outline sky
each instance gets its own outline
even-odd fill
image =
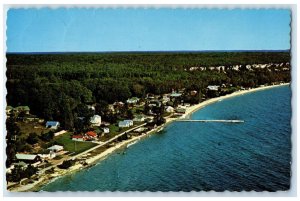
[[[82,52],[105,51],[179,51],[228,50],[285,50],[290,49],[290,10],[286,9],[222,9],[174,9],[170,8],[156,9],[133,8],[129,9],[87,8],[33,9],[9,9],[7,15],[7,27],[6,36],[7,52]]]

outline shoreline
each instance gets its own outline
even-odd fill
[[[8,191],[13,192],[25,192],[40,191],[40,188],[45,185],[52,182],[60,177],[70,174],[76,173],[76,172],[93,166],[99,163],[111,154],[120,149],[125,147],[127,148],[130,143],[134,143],[151,135],[152,134],[157,133],[158,129],[166,127],[169,124],[179,119],[184,119],[188,117],[195,112],[209,105],[222,100],[242,95],[250,93],[268,89],[277,87],[282,86],[290,85],[290,83],[285,83],[283,84],[264,86],[259,87],[246,90],[237,91],[226,95],[209,99],[195,105],[186,108],[186,113],[181,116],[182,117],[174,118],[167,117],[165,123],[149,131],[138,136],[135,136],[127,140],[117,143],[113,146],[98,154],[94,156],[89,157],[87,156],[85,160],[88,165],[77,164],[65,170],[60,169],[56,167],[54,173],[45,176],[41,176],[38,180],[32,183],[33,184],[22,185],[16,188],[9,189]],[[78,157],[78,159],[82,159],[82,157]]]

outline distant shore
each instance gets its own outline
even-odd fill
[[[285,83],[283,84],[273,85],[267,86],[263,86],[256,88],[245,90],[237,91],[227,95],[214,98],[207,100],[195,105],[186,108],[186,113],[180,117],[176,118],[169,118],[171,117],[166,118],[166,123],[157,127],[154,129],[143,134],[139,136],[135,136],[127,140],[122,141],[107,149],[103,152],[91,157],[89,157],[85,160],[88,165],[84,166],[80,164],[75,165],[66,170],[61,170],[57,168],[54,173],[49,175],[43,176],[36,181],[31,184],[29,184],[10,189],[10,191],[15,192],[25,192],[38,191],[44,185],[56,179],[61,176],[68,174],[73,173],[92,166],[98,163],[114,152],[119,149],[124,148],[130,144],[135,142],[152,134],[156,132],[170,123],[176,120],[189,117],[193,113],[209,105],[221,100],[226,99],[245,94],[258,91],[286,85],[288,85],[291,83]]]

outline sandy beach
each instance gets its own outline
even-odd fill
[[[34,191],[38,191],[41,186],[46,184],[61,176],[79,171],[85,168],[92,166],[97,163],[104,159],[112,153],[121,148],[124,148],[132,143],[148,136],[156,132],[163,127],[172,122],[180,118],[187,118],[191,114],[196,111],[206,106],[221,100],[249,93],[285,85],[289,85],[289,82],[284,84],[267,86],[264,86],[247,90],[243,90],[234,92],[234,93],[219,97],[214,98],[204,101],[200,103],[186,108],[186,113],[178,118],[169,118],[171,117],[166,118],[166,123],[158,127],[139,136],[135,136],[127,140],[117,143],[113,146],[98,154],[93,156],[81,156],[75,159],[85,159],[85,161],[88,165],[77,164],[71,167],[67,170],[62,170],[56,167],[54,173],[49,175],[43,175],[36,181],[30,184],[24,185],[20,185],[16,187],[9,189],[9,191],[16,192]]]

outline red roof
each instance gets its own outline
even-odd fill
[[[81,135],[73,135],[72,138],[74,138],[79,139],[84,137]]]
[[[93,137],[97,137],[97,136],[96,132],[92,131],[90,131],[86,133],[87,135]]]

